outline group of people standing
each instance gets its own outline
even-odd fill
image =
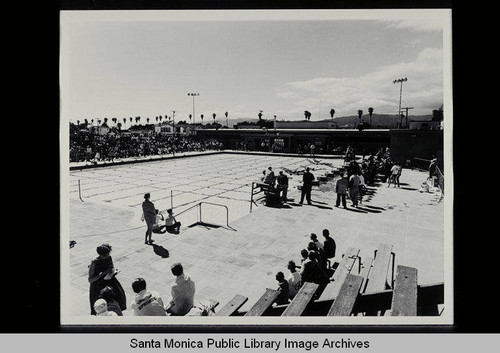
[[[282,171],[279,172],[278,176],[276,176],[271,166],[267,169],[267,173],[265,169],[263,172],[263,177],[262,175],[261,180],[264,184],[269,185],[271,189],[275,189],[279,195],[281,200],[285,202],[288,200],[287,194],[288,190],[289,180],[287,175]]]
[[[136,278],[132,284],[132,289],[136,295],[130,306],[132,316],[179,316],[188,315],[194,306],[195,284],[190,277],[185,274],[181,263],[176,263],[171,266],[171,271],[175,278],[174,282],[171,285],[171,299],[166,306],[157,291],[147,289],[145,278]],[[125,292],[120,282],[116,277],[119,272],[114,266],[112,258],[110,254],[112,249],[109,244],[103,244],[97,247],[98,256],[92,260],[89,266],[88,280],[90,284],[89,294],[91,315],[102,316],[123,316],[123,312],[127,309],[127,305]]]

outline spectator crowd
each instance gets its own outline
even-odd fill
[[[133,133],[111,134],[100,135],[88,130],[73,130],[70,134],[70,162],[97,161],[112,161],[119,159],[134,157],[141,157],[197,151],[216,150],[222,150],[222,143],[214,139],[199,139],[193,136],[179,135],[170,135],[159,133]]]

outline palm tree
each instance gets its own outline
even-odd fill
[[[123,117],[123,121],[124,125],[123,123],[124,127],[126,124],[126,120],[128,119],[124,118]]]
[[[204,116],[205,115],[201,114],[200,117],[202,121],[202,125],[203,124],[203,120]]]
[[[258,115],[259,121],[262,120],[262,112],[264,111],[260,110],[259,111]]]
[[[333,121],[333,117],[335,113],[335,109],[332,108],[330,111],[330,114]]]
[[[225,114],[226,120],[226,127],[230,127],[228,125],[228,113],[226,110]]]
[[[191,122],[192,116],[192,114],[189,114],[189,118]]]
[[[368,108],[369,118],[369,122],[371,128],[372,122],[372,116],[374,109],[371,107]]]
[[[307,111],[304,111],[304,113],[306,121],[310,121],[311,115],[312,115],[309,111],[305,110]]]
[[[133,120],[133,119],[134,118],[130,117],[129,116],[130,124],[132,124]]]
[[[77,120],[77,126],[81,125],[80,124],[80,120]]]
[[[149,124],[150,118],[149,117],[147,118],[146,119],[147,124]]]
[[[121,131],[122,124],[119,122],[117,124],[118,129]]]
[[[214,121],[215,124],[216,113],[213,113],[213,116],[212,114]]]
[[[117,121],[117,118],[112,118],[113,123],[116,125]]]
[[[362,110],[358,110],[359,124],[361,124],[361,118],[363,114],[363,111]]]

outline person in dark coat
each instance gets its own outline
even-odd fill
[[[147,229],[145,235],[145,244],[151,244],[155,241],[151,239],[153,229],[156,223],[156,209],[154,205],[150,200],[150,194],[148,192],[144,196],[144,200],[142,204],[143,215],[142,217],[144,221],[145,221],[147,225]]]
[[[105,287],[111,287],[115,295],[116,302],[118,303],[121,310],[126,310],[126,297],[122,286],[116,277],[119,272],[114,267],[112,258],[110,254],[112,247],[108,244],[99,245],[96,250],[99,256],[93,260],[89,266],[88,280],[90,284],[89,296],[91,311],[91,315],[96,315],[96,312],[94,308],[94,303],[100,298],[101,292]]]
[[[311,205],[311,197],[312,183],[315,179],[314,175],[310,172],[310,168],[308,166],[303,176],[303,183],[301,191],[301,197],[300,204],[303,204],[304,197],[306,198],[309,205]]]

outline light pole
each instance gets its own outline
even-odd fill
[[[172,111],[173,114],[172,115],[173,131],[174,136],[175,134],[175,111]]]
[[[193,123],[194,131],[196,127],[195,124],[195,97],[201,95],[198,93],[189,93],[186,95],[191,96],[192,96],[193,100]]]
[[[394,84],[399,83],[400,83],[400,93],[398,111],[398,116],[400,120],[400,122],[399,127],[401,128],[402,121],[401,120],[401,106],[402,92],[402,88],[403,82],[406,82],[407,80],[406,76],[405,78],[397,79],[396,78],[393,82]]]

